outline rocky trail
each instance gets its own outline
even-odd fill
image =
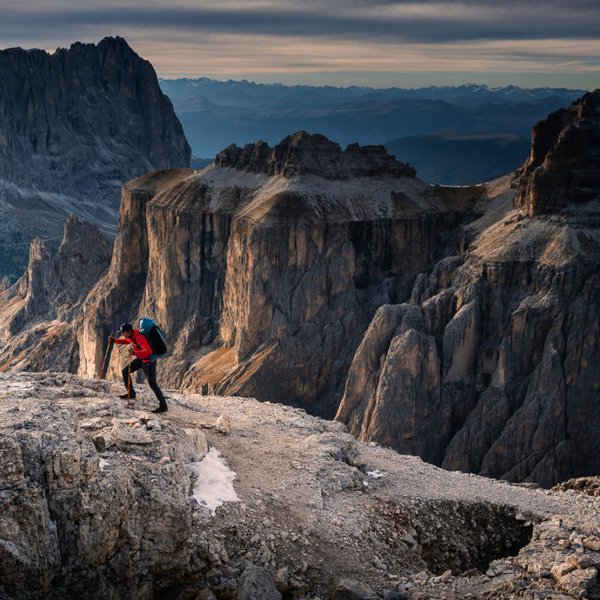
[[[542,490],[442,469],[377,445],[357,443],[340,423],[321,420],[292,407],[244,398],[167,394],[171,408],[163,415],[151,414],[155,401],[146,385],[139,385],[135,408],[117,398],[121,387],[104,381],[96,393],[96,382],[61,373],[0,375],[0,598],[60,598],[68,594],[94,598],[250,598],[252,588],[266,598],[467,598],[600,597],[596,571],[600,563],[600,498],[567,490]],[[210,447],[219,451],[219,460],[236,473],[233,487],[238,500],[224,503],[213,512],[190,496],[206,493],[215,482],[198,480],[188,465],[201,463]]]

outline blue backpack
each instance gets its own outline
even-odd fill
[[[144,334],[148,340],[153,353],[150,360],[153,360],[164,355],[167,351],[166,339],[164,333],[153,319],[146,317],[139,318],[139,329],[140,333]]]

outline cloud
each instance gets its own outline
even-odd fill
[[[218,78],[281,78],[310,73],[330,73],[332,83],[341,78],[341,73],[379,72],[382,76],[399,72],[522,73],[588,73],[591,82],[600,70],[600,43],[596,28],[600,18],[600,3],[596,0],[569,2],[562,0],[444,0],[170,0],[106,0],[100,5],[71,0],[4,0],[0,28],[0,46],[18,45],[52,50],[58,46],[68,46],[75,40],[96,42],[106,35],[123,35],[138,53],[150,60],[161,75],[172,76],[201,74]]]
[[[34,11],[27,0],[4,9],[0,31],[11,27],[44,25],[48,27],[70,27],[96,25],[125,28],[139,28],[156,27],[204,33],[214,32],[301,37],[323,37],[393,43],[412,42],[445,42],[480,39],[569,39],[597,37],[597,24],[600,20],[600,3],[587,1],[568,3],[549,0],[545,3],[508,1],[503,3],[468,0],[450,2],[428,1],[423,2],[347,0],[308,1],[228,0],[218,2],[203,2],[201,6],[183,2],[166,4],[157,0],[144,4],[107,2],[102,7],[63,1],[46,4]]]

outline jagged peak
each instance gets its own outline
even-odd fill
[[[49,255],[46,245],[43,239],[39,237],[35,237],[30,243],[29,258],[29,264],[39,260],[46,259]]]
[[[0,49],[0,56],[15,57],[21,56],[42,55],[49,56],[82,51],[91,51],[111,49],[132,54],[138,56],[137,54],[123,37],[117,36],[106,36],[97,43],[74,41],[68,48],[62,47],[58,47],[52,54],[44,49],[34,48],[28,49],[20,47],[13,47]]]
[[[408,164],[397,161],[393,155],[389,155],[382,145],[367,145],[351,144],[344,150],[336,143],[319,133],[311,134],[305,131],[299,131],[288,136],[272,148],[265,141],[259,141],[241,148],[232,143],[215,157],[215,165],[222,167],[230,167],[242,171],[261,172],[270,176],[279,175],[286,177],[311,174],[320,176],[327,179],[347,179],[353,177],[374,177],[378,176],[399,177],[415,177],[417,171]]]
[[[573,102],[570,107],[553,112],[545,119],[536,124],[532,131],[531,151],[528,160],[523,167],[515,199],[515,206],[522,208],[531,216],[568,211],[577,205],[582,205],[594,200],[600,200],[600,151],[600,89],[596,89]]]
[[[97,46],[110,46],[120,48],[124,48],[132,50],[129,44],[123,37],[119,36],[106,36],[101,39]]]
[[[137,56],[137,54],[123,37],[119,36],[106,36],[97,43],[76,41],[72,43],[68,49],[64,48],[57,48],[56,53],[68,52],[87,51],[105,50],[109,49],[133,54]]]
[[[99,253],[102,255],[109,253],[109,246],[108,242],[102,235],[99,229],[94,225],[86,221],[80,221],[76,215],[71,213],[65,222],[63,237],[58,254],[63,258],[74,255],[84,260],[88,260],[96,257]]]

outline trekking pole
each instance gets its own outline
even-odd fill
[[[111,344],[110,345],[110,341],[107,345],[106,351],[105,351],[103,360],[98,380],[96,387],[96,392],[98,392],[99,391],[100,383],[104,373],[105,366],[110,348]]]

